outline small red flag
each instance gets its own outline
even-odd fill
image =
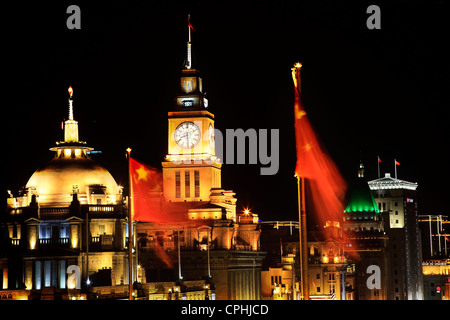
[[[401,164],[397,161],[395,161],[395,165],[399,165]]]
[[[191,23],[190,22],[190,15],[188,15],[188,24],[189,28],[191,28],[194,32],[195,30]]]
[[[378,156],[378,162],[381,163],[382,162],[380,158]]]
[[[450,242],[450,240],[447,236],[446,234],[445,236],[445,240],[448,242]]]

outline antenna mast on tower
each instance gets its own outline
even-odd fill
[[[192,65],[192,57],[191,38],[191,29],[195,31],[195,30],[191,24],[190,21],[190,14],[188,14],[188,34],[189,36],[187,46],[187,62],[186,67],[187,69],[191,69]]]
[[[73,117],[73,99],[72,101],[73,90],[71,86],[68,88],[69,96],[70,94],[69,101],[69,120],[74,120]]]

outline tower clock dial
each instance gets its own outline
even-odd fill
[[[175,129],[174,136],[176,142],[180,147],[184,149],[188,149],[192,148],[196,146],[200,140],[201,134],[200,130],[197,125],[191,122],[183,122]]]

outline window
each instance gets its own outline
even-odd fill
[[[383,207],[383,211],[386,211],[386,203],[384,202],[382,203]]]
[[[281,284],[282,279],[281,276],[271,276],[271,283],[272,285],[277,284],[275,285]]]
[[[60,260],[59,263],[59,284],[60,288],[65,289],[66,287],[66,261],[64,260]]]
[[[176,171],[175,174],[175,190],[176,188],[175,192],[176,198],[180,198],[181,197],[180,182],[180,171]]]
[[[190,198],[190,171],[185,171],[185,196],[186,198]]]
[[[395,215],[398,215],[398,211],[395,211]]]
[[[199,172],[197,169],[195,172],[194,170],[195,188],[195,197],[200,197],[200,185],[199,187],[200,181]]]
[[[41,288],[41,261],[35,261],[35,278],[34,289],[40,290]]]
[[[44,287],[50,287],[51,285],[51,261],[49,260],[45,261],[44,262]]]

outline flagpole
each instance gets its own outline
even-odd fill
[[[190,14],[188,14],[188,30],[189,40],[187,46],[187,64],[186,68],[189,69],[191,69],[192,63],[191,43],[191,29],[190,18]]]
[[[397,163],[396,159],[394,159],[394,163],[395,175],[395,179],[397,179]]]
[[[130,173],[131,165],[131,148],[127,148],[128,168],[129,182],[128,217],[128,271],[129,275],[128,279],[129,283],[129,300],[133,300],[133,282],[132,280],[133,266],[132,245],[133,247],[132,230],[132,217],[133,203],[132,196],[133,198],[132,181],[132,177]]]
[[[211,277],[211,273],[210,258],[210,231],[212,230],[208,230],[207,245],[207,252],[208,268],[208,279],[212,278]]]
[[[296,171],[295,175],[297,179],[298,195],[299,224],[299,236],[300,270],[301,293],[303,297],[303,300],[309,300],[309,291],[308,268],[307,238],[306,218],[305,195],[305,178],[299,176]],[[301,95],[301,81],[300,70],[302,66],[301,63],[296,63],[292,69],[292,74],[296,92],[296,98],[300,103]]]
[[[177,232],[178,236],[178,262],[179,280],[181,280],[183,279],[182,275],[181,266],[181,257],[180,240],[180,231],[178,228]]]
[[[300,177],[296,174],[298,185],[298,194],[299,216],[299,220],[300,224],[299,229],[300,253],[300,267],[301,291],[303,296],[303,300],[309,300],[309,292],[308,269],[307,244],[306,214],[305,205],[305,183],[304,178]]]
[[[190,19],[190,14],[188,14],[188,24],[189,38],[189,43],[191,43],[191,34]]]
[[[378,179],[380,179],[380,158],[381,157],[377,156],[378,160],[377,162],[378,166]]]

